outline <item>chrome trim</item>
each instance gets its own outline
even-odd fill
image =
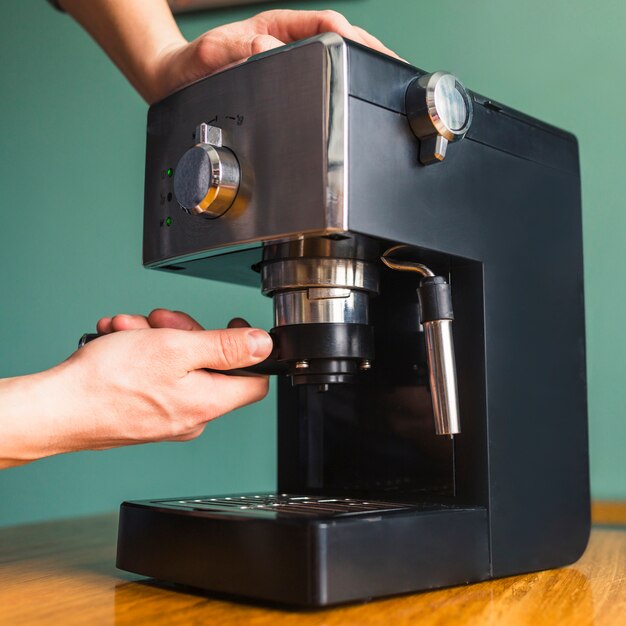
[[[238,193],[240,182],[240,170],[238,161],[233,152],[223,146],[223,134],[222,129],[203,122],[196,127],[195,135],[197,142],[194,146],[185,152],[179,160],[175,170],[174,181],[174,192],[180,206],[188,213],[211,219],[219,217],[232,205]],[[208,159],[210,168],[210,175],[208,187],[202,199],[195,204],[183,204],[179,195],[181,178],[184,191],[186,184],[183,180],[188,177],[194,178],[200,174],[196,168],[182,166],[188,154],[199,149],[203,151]]]
[[[353,259],[374,262],[378,260],[380,245],[376,240],[352,233],[338,238],[334,238],[326,236],[314,237],[300,237],[285,241],[279,244],[271,242],[264,246],[263,259],[266,262],[304,257],[314,258]]]
[[[417,81],[425,91],[426,106],[430,120],[436,132],[450,142],[456,141],[464,137],[472,123],[473,115],[472,99],[470,95],[458,78],[449,72],[442,71],[438,71],[432,74],[421,76]],[[459,129],[450,129],[441,116],[441,112],[438,110],[436,98],[436,90],[441,81],[447,78],[453,79],[459,87],[458,91],[462,96],[467,110],[465,124]]]
[[[406,106],[407,118],[412,131],[420,141],[420,151],[419,158],[423,165],[428,165],[443,161],[446,155],[448,144],[462,139],[470,128],[473,118],[473,101],[471,95],[454,75],[447,72],[440,71],[423,75],[411,81],[406,91]],[[464,112],[464,118],[461,122],[460,112]]]
[[[239,189],[240,177],[239,164],[234,154],[226,148],[215,147],[209,144],[200,144],[196,147],[202,148],[206,153],[209,159],[211,170],[211,181],[207,192],[202,200],[196,205],[192,207],[183,207],[183,209],[195,215],[211,219],[219,217],[232,206]]]
[[[278,293],[273,297],[274,303],[275,326],[283,326],[297,324],[324,323],[339,323],[368,324],[368,317],[369,295],[364,291],[337,289],[327,289],[319,290],[314,288],[306,290],[295,290]]]
[[[349,127],[348,120],[347,47],[342,37],[334,33],[325,33],[313,39],[322,42],[326,48],[326,76],[328,81],[327,124],[327,193],[326,222],[331,230],[348,231],[348,137]]]
[[[249,57],[248,62],[287,52],[291,49],[319,42],[324,45],[326,52],[325,75],[328,81],[327,98],[325,105],[327,177],[326,220],[327,228],[322,232],[329,233],[340,233],[348,231],[348,127],[348,70],[347,47],[343,38],[339,34],[327,32]],[[293,232],[293,238],[297,238],[297,234]],[[286,233],[285,238],[290,235]]]
[[[301,289],[305,287],[330,287],[354,289],[359,289],[377,294],[379,290],[378,270],[374,264],[354,259],[312,258],[305,258],[281,260],[264,264],[261,271],[262,283],[262,290],[265,295],[270,295],[276,291],[288,289]]]

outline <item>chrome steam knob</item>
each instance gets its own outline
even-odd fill
[[[447,72],[439,71],[415,79],[409,86],[406,93],[406,112],[412,131],[420,141],[420,161],[425,165],[440,162],[445,158],[448,144],[463,139],[471,124],[473,112],[471,96],[455,76]]]
[[[216,219],[224,214],[233,203],[238,192],[240,180],[240,170],[238,161],[233,152],[222,145],[222,129],[203,123],[196,128],[196,145],[186,151],[180,159],[176,167],[174,177],[174,193],[179,204],[188,213]]]

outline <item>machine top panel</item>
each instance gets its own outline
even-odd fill
[[[151,107],[148,116],[145,191],[143,263],[147,266],[254,285],[257,278],[248,276],[250,265],[260,260],[260,249],[264,244],[315,236],[340,236],[354,230],[360,208],[350,198],[355,180],[367,182],[368,172],[356,171],[350,149],[355,143],[348,135],[379,136],[376,115],[385,119],[384,125],[399,129],[387,139],[414,160],[415,176],[437,176],[441,165],[422,166],[413,155],[420,145],[406,121],[405,98],[407,86],[425,73],[410,65],[328,33],[256,56],[246,62],[188,86]],[[463,143],[477,143],[519,158],[578,175],[578,157],[575,137],[471,92],[474,117]],[[206,265],[207,258],[244,250],[245,268],[237,261],[225,263],[223,272]],[[349,120],[365,106],[373,111],[357,126]],[[200,193],[195,207],[195,196],[204,185],[209,191]],[[197,172],[182,171],[193,166]],[[376,153],[376,144],[367,149]]]

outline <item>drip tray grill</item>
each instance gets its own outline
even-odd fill
[[[243,515],[265,516],[322,517],[330,517],[364,515],[368,515],[392,511],[412,510],[417,506],[404,503],[397,503],[375,500],[368,500],[339,497],[307,496],[283,494],[253,494],[173,500],[160,500],[153,503],[162,506],[208,512],[215,511]]]

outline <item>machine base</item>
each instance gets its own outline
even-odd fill
[[[484,508],[296,495],[246,494],[171,500],[125,502],[121,505],[117,557],[117,568],[162,580],[213,592],[306,607],[316,607],[485,580],[490,577],[487,516]]]

